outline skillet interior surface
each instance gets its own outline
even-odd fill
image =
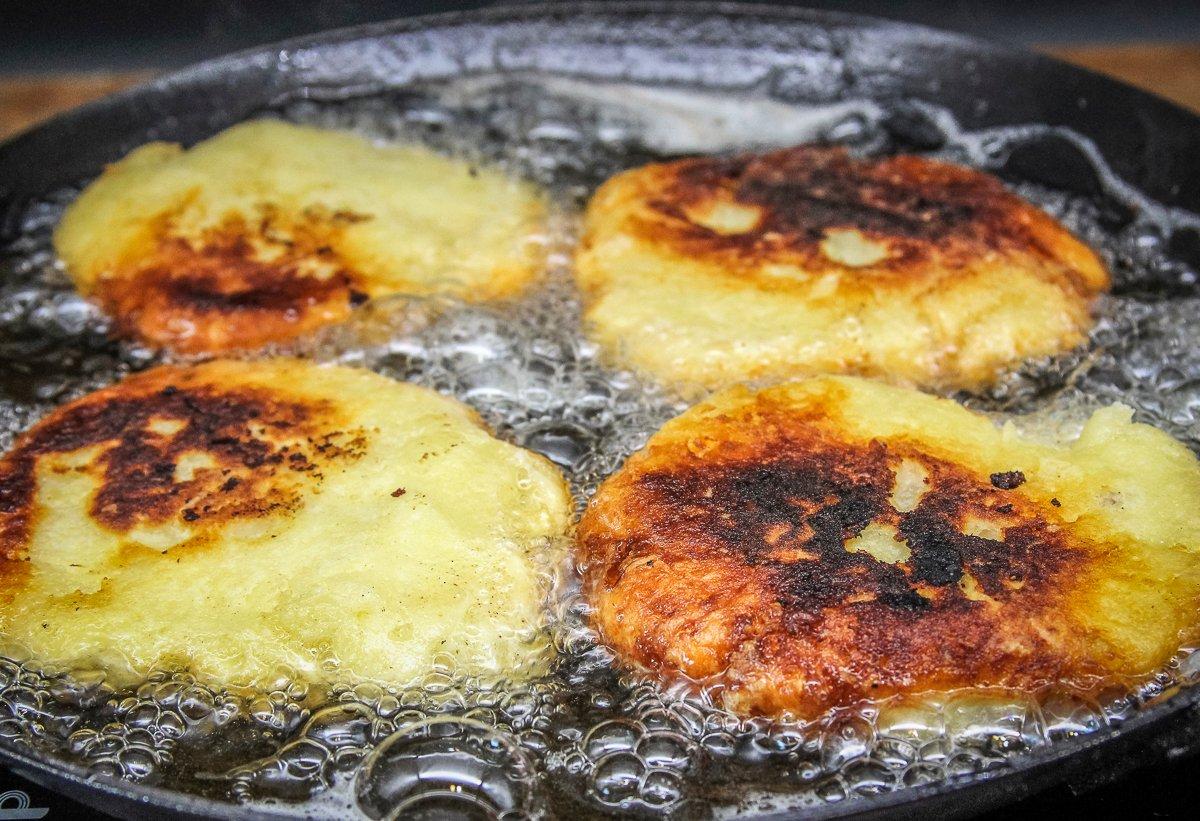
[[[134,147],[153,138],[193,143],[235,122],[268,112],[363,120],[358,101],[381,99],[410,107],[449,80],[475,78],[475,90],[456,94],[570,96],[575,85],[547,87],[529,78],[688,89],[707,94],[745,94],[825,112],[812,136],[855,144],[885,134],[889,147],[938,152],[948,143],[946,116],[993,170],[1069,210],[1055,191],[1091,205],[1083,218],[1100,231],[1120,232],[1148,214],[1156,229],[1111,250],[1119,294],[1144,304],[1131,327],[1185,321],[1192,307],[1200,234],[1185,212],[1200,211],[1200,119],[1153,97],[1048,59],[926,29],[860,18],[765,8],[674,4],[604,5],[566,9],[529,7],[403,21],[317,36],[212,61],[70,113],[0,146],[0,275],[11,284],[45,261],[29,250],[30,223],[57,214],[61,196]],[[1116,776],[1124,767],[1194,748],[1200,735],[1197,688],[1149,696],[1150,703],[1122,720],[1033,748],[994,770],[954,776],[893,791],[869,787],[804,808],[813,815],[969,813],[1021,797],[1056,782]],[[91,348],[65,364],[49,364],[46,351],[73,340],[60,324],[25,323],[23,334],[0,335],[0,401],[23,400],[31,417],[44,405],[80,389],[97,357],[120,360],[125,369],[144,366],[141,352],[117,350],[91,325],[82,332]],[[17,772],[125,816],[143,814],[147,806],[180,815],[225,816],[229,804],[102,775],[54,759],[40,746],[5,740],[0,752]],[[702,150],[676,132],[662,144],[628,145],[608,161],[618,168],[649,156]],[[1047,381],[1033,380],[1010,397],[995,396],[981,406],[995,410],[1030,399],[1029,392],[1051,395],[1070,368],[1061,364]],[[1174,419],[1172,431],[1196,450],[1195,422],[1187,415]],[[35,721],[42,704],[9,707],[17,721]],[[50,390],[38,368],[62,369],[57,389]],[[743,141],[779,139],[731,129]],[[570,183],[585,190],[591,183],[591,169]],[[1165,317],[1156,313],[1159,303],[1172,303]],[[1129,332],[1118,320],[1108,333]],[[257,804],[247,814],[272,811]]]

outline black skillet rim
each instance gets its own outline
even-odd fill
[[[590,2],[569,5],[546,3],[427,15],[328,31],[268,44],[202,62],[56,116],[0,144],[0,169],[19,160],[21,152],[45,134],[85,124],[89,118],[128,105],[151,94],[171,95],[237,71],[270,74],[274,57],[283,51],[334,46],[356,40],[369,40],[472,25],[551,22],[566,15],[629,20],[640,17],[698,21],[715,17],[749,22],[851,27],[899,33],[932,46],[943,44],[1012,63],[1024,64],[1058,79],[1087,83],[1092,91],[1115,90],[1166,119],[1200,132],[1200,118],[1166,101],[1103,76],[1050,58],[983,40],[917,25],[860,15],[753,4],[666,2]],[[1072,739],[1060,741],[1014,758],[1011,765],[995,772],[962,776],[876,796],[862,796],[797,812],[807,817],[914,817],[967,815],[1019,799],[1064,781],[1090,785],[1112,779],[1149,761],[1134,756],[1172,758],[1200,747],[1200,687],[1192,687],[1143,710],[1121,724]],[[131,811],[135,807],[192,817],[227,817],[233,809],[242,817],[279,817],[267,807],[248,807],[116,779],[88,778],[84,768],[5,743],[0,744],[0,759],[19,774],[85,801],[105,796]],[[757,816],[763,818],[791,818],[792,812]],[[0,202],[9,193],[0,181]],[[6,232],[0,218],[0,238]]]

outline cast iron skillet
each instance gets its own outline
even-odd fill
[[[16,236],[18,216],[30,200],[95,175],[102,166],[152,138],[193,143],[278,101],[299,94],[394,87],[417,81],[496,71],[544,71],[581,77],[722,89],[767,88],[782,100],[808,104],[867,98],[903,109],[904,100],[926,101],[951,110],[967,129],[1028,123],[1065,126],[1091,139],[1116,173],[1160,203],[1200,211],[1200,118],[1145,93],[1044,57],[920,27],[848,15],[766,7],[675,2],[530,6],[426,17],[321,34],[210,61],[70,112],[0,146],[0,248]],[[1056,744],[1015,760],[1007,769],[819,808],[817,816],[923,817],[973,814],[1064,782],[1087,786],[1114,779],[1133,768],[1200,749],[1200,688],[1194,688],[1139,713],[1121,726]],[[232,806],[126,782],[87,779],[82,770],[1,745],[0,760],[18,774],[106,811],[123,816],[227,817]],[[1032,161],[1015,156],[1024,177],[1086,191],[1095,183],[1073,150],[1047,144]],[[1176,236],[1171,248],[1181,255],[1200,256],[1200,236]],[[923,134],[919,117],[906,124],[902,112],[896,125],[918,146]]]

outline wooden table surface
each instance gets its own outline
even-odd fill
[[[1052,55],[1113,76],[1166,97],[1200,112],[1200,44],[1184,44],[1152,44],[1073,46],[1044,46],[1039,49]],[[153,72],[97,72],[77,74],[32,75],[0,75],[0,138],[23,129],[50,115],[150,78]]]

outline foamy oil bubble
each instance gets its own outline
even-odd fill
[[[261,692],[216,687],[178,671],[159,671],[136,687],[112,686],[102,672],[41,671],[8,659],[0,659],[0,739],[83,765],[94,773],[239,803],[272,814],[383,818],[400,811],[436,816],[450,812],[489,818],[590,816],[713,817],[820,806],[1005,768],[1015,756],[1110,727],[1200,678],[1200,654],[1185,650],[1151,681],[1081,693],[1050,691],[1028,695],[969,691],[920,700],[895,699],[832,712],[811,722],[741,718],[722,709],[719,691],[683,684],[668,686],[620,667],[593,634],[565,541],[533,550],[548,602],[540,628],[553,657],[550,675],[523,682],[466,680],[447,659],[417,683],[304,685],[286,676]],[[862,153],[917,150],[995,171],[1098,248],[1115,272],[1117,288],[1105,301],[1087,346],[1072,354],[1024,366],[982,395],[958,397],[1000,421],[1020,413],[1022,430],[1069,439],[1093,408],[1119,400],[1196,449],[1200,440],[1200,310],[1186,248],[1196,217],[1151,203],[1106,169],[1091,143],[1068,131],[1032,125],[966,133],[948,113],[925,105],[852,102],[816,107],[783,105],[760,90],[723,94],[506,74],[373,93],[329,94],[284,100],[262,115],[358,131],[378,141],[415,140],[475,162],[496,164],[546,186],[553,203],[543,280],[510,302],[479,307],[441,298],[377,300],[344,324],[280,351],[365,367],[451,395],[471,405],[501,437],[544,454],[570,477],[577,513],[602,479],[687,404],[681,397],[632,373],[612,371],[581,332],[581,308],[570,270],[580,207],[595,186],[612,174],[654,158],[819,140],[843,143]],[[138,346],[109,341],[107,319],[72,292],[50,249],[49,234],[75,189],[29,205],[16,240],[0,252],[0,446],[55,405],[163,358]],[[1038,152],[1067,161],[1078,179],[1047,179]]]

